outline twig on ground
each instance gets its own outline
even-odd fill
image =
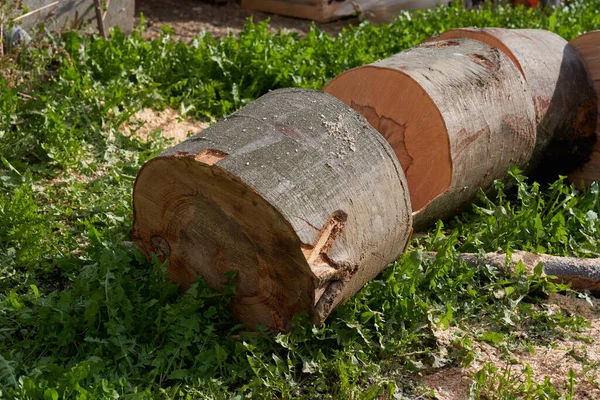
[[[17,95],[23,98],[31,100],[36,100],[38,99],[34,97],[24,93],[20,92],[18,92]]]
[[[3,25],[4,17],[4,13],[3,11],[0,15],[0,57],[3,56],[4,56],[4,23]]]
[[[106,3],[105,10],[103,14],[102,19],[105,20],[110,6],[110,0],[107,0]]]
[[[103,38],[107,38],[102,12],[100,0],[94,0],[94,5],[96,16],[98,27],[99,32],[100,34]]]
[[[61,1],[56,1],[54,2],[49,4],[41,7],[25,14],[19,16],[13,19],[12,21],[15,22],[34,14],[45,9],[53,6],[59,3]]]

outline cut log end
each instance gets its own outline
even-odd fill
[[[204,150],[203,154],[158,158],[146,164],[135,186],[136,207],[145,210],[137,213],[134,225],[134,240],[139,248],[147,254],[155,253],[163,260],[169,258],[167,277],[188,289],[198,275],[202,275],[210,286],[221,287],[228,271],[238,271],[235,281],[236,293],[232,303],[234,313],[250,325],[262,324],[288,331],[292,316],[305,310],[314,318],[315,293],[319,290],[295,232],[277,210],[245,184],[212,163],[222,153]],[[326,287],[330,280],[325,276],[319,284],[321,288]]]
[[[590,78],[593,83],[596,95],[596,105],[597,109],[596,118],[594,129],[597,140],[591,146],[594,150],[584,165],[576,169],[569,174],[569,179],[577,185],[581,187],[588,187],[595,181],[600,180],[600,50],[600,30],[596,30],[582,35],[572,40],[570,44],[579,54],[583,60]]]
[[[353,69],[339,76],[327,85],[324,91],[332,94],[363,115],[372,126],[383,136],[392,147],[402,166],[406,176],[413,210],[418,211],[427,205],[430,201],[446,191],[452,183],[452,162],[449,149],[450,145],[444,121],[437,107],[425,90],[409,76],[398,70],[387,69],[376,67],[363,67],[358,75]]]

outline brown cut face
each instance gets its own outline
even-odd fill
[[[423,88],[407,75],[400,71],[371,66],[357,68],[346,72],[336,78],[325,87],[324,91],[338,98],[362,114],[367,120],[390,144],[399,160],[406,175],[413,211],[417,212],[423,208],[432,200],[447,190],[452,183],[452,164],[448,134],[444,121],[436,105]]]
[[[600,30],[596,30],[582,35],[572,40],[570,43],[577,51],[583,60],[589,75],[593,83],[595,90],[598,110],[595,131],[597,138],[593,151],[588,162],[581,167],[569,174],[570,180],[580,186],[590,186],[594,180],[600,180],[600,50]]]
[[[217,166],[197,161],[204,156],[214,162],[215,153],[168,157],[159,157],[146,164],[138,176],[134,192],[134,242],[149,257],[153,252],[163,259],[169,259],[167,277],[188,289],[198,275],[202,275],[209,285],[219,290],[226,279],[226,272],[237,271],[235,280],[236,294],[232,302],[233,312],[252,330],[258,323],[282,330],[289,330],[292,316],[306,310],[312,316],[315,299],[316,281],[302,251],[300,241],[290,225],[271,205],[252,189]]]

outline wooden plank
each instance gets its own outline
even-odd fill
[[[243,8],[266,12],[281,15],[294,17],[314,20],[320,22],[326,22],[324,11],[324,4],[322,0],[296,0],[292,1],[284,0],[242,0],[241,7]]]
[[[345,0],[339,1],[317,0],[242,0],[242,7],[249,9],[293,17],[309,19],[321,22],[326,22],[358,14],[362,14],[366,18],[375,22],[389,22],[403,10],[420,9],[425,9],[447,2],[443,0]]]

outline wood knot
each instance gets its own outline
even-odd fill
[[[168,257],[170,254],[170,247],[167,241],[165,240],[161,237],[157,235],[155,235],[150,238],[150,243],[152,247],[152,251],[162,258]]]
[[[493,61],[484,56],[480,54],[472,53],[468,54],[468,56],[476,63],[490,70],[497,70]]]

